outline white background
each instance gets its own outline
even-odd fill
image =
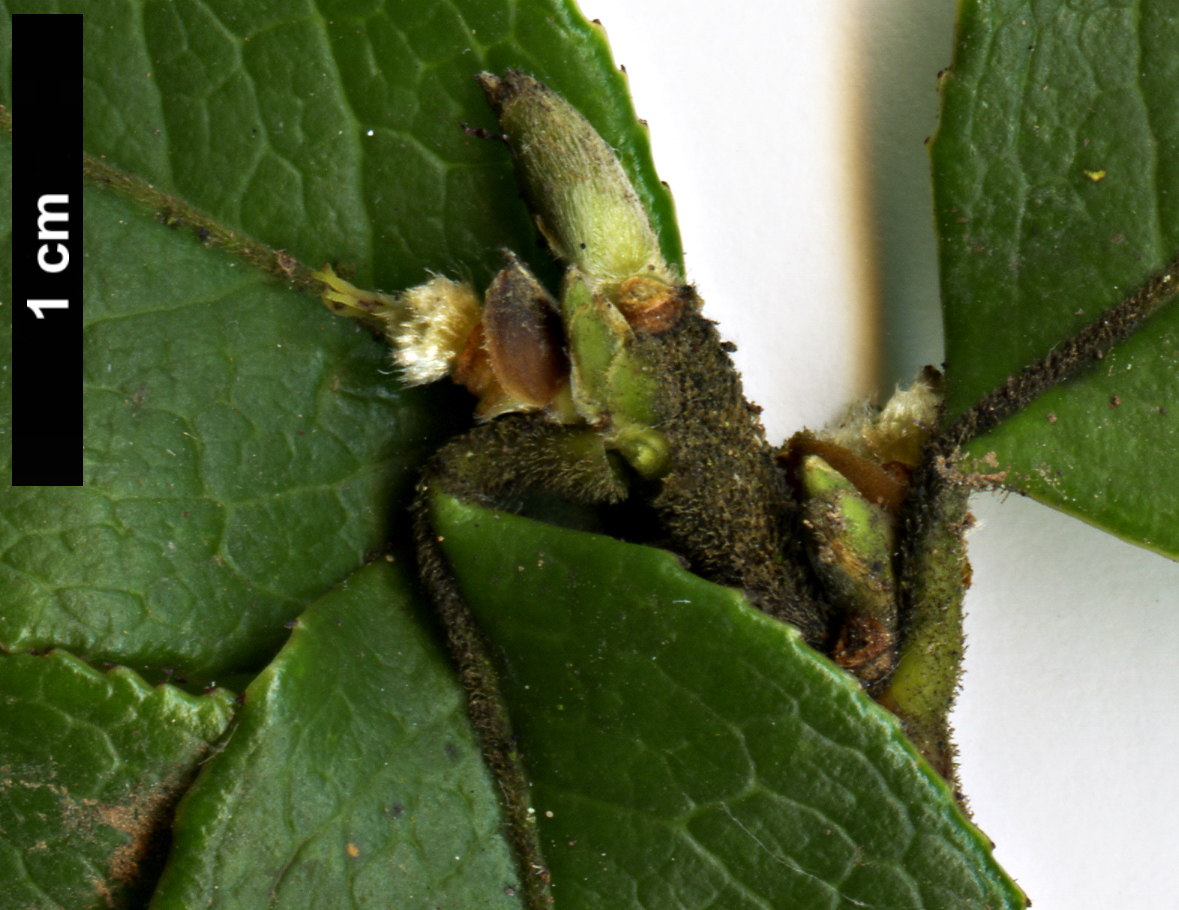
[[[604,22],[618,62],[626,66],[638,114],[649,122],[658,170],[675,194],[689,272],[725,335],[740,346],[736,358],[774,442],[804,425],[820,427],[853,398],[910,378],[918,366],[943,359],[925,138],[936,129],[938,71],[951,63],[953,0],[751,0],[724,3],[687,0],[582,0],[585,15]],[[1179,688],[1179,564],[1143,551],[1021,497],[979,496],[972,503],[981,526],[969,539],[975,586],[969,592],[967,672],[955,717],[963,783],[979,825],[996,842],[996,856],[1033,899],[1035,910],[1173,910],[1173,868],[1179,856],[1179,732],[1175,694]]]

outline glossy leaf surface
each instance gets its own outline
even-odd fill
[[[495,131],[496,123],[473,77],[482,69],[524,68],[565,94],[621,153],[655,214],[669,260],[681,261],[670,196],[655,175],[644,130],[638,128],[621,73],[614,66],[602,34],[568,4],[547,0],[477,0],[376,4],[362,0],[337,0],[317,6],[304,0],[243,4],[218,0],[147,1],[140,13],[115,0],[58,5],[60,10],[86,12],[85,147],[236,228],[315,267],[327,260],[356,263],[359,282],[394,290],[424,281],[427,271],[474,273],[481,284],[501,263],[496,251],[506,246],[545,265],[518,194],[509,156],[502,144],[468,135],[462,125]]]
[[[6,492],[0,504],[6,581],[17,607],[0,615],[0,643],[10,648],[67,645],[98,659],[172,668],[193,679],[261,665],[282,640],[282,624],[359,565],[365,551],[383,544],[421,459],[467,409],[464,396],[441,389],[399,392],[383,368],[385,352],[368,334],[161,225],[146,213],[97,193],[86,197],[87,487],[83,490]],[[499,247],[512,246],[546,264],[519,199],[506,148],[468,135],[460,125],[495,126],[473,76],[481,68],[525,67],[568,92],[633,166],[641,193],[652,200],[671,258],[680,258],[670,198],[653,173],[645,133],[638,125],[600,32],[561,3],[491,1],[456,4],[397,4],[375,12],[365,3],[336,3],[320,18],[306,4],[147,3],[141,16],[118,2],[86,3],[85,150],[313,266],[328,259],[356,263],[359,280],[394,288],[421,281],[429,268],[484,276],[500,264]]]
[[[752,608],[738,592],[710,584],[688,573],[666,552],[575,531],[561,530],[435,494],[431,509],[461,590],[497,654],[519,747],[533,783],[532,796],[558,908],[788,907],[961,908],[1024,907],[1023,896],[992,860],[987,840],[961,814],[948,788],[916,755],[892,717],[874,704],[851,678],[802,644],[798,632]]]
[[[208,762],[178,814],[174,852],[152,906],[157,910],[192,908],[348,908],[517,907],[514,864],[499,832],[502,814],[466,716],[465,695],[423,621],[420,591],[404,570],[382,560],[364,568],[315,603],[300,618],[282,652],[248,688],[238,724],[224,750]]]
[[[198,698],[169,686],[151,686],[123,667],[101,674],[68,653],[59,650],[46,656],[0,655],[0,865],[0,906],[74,909],[142,905],[164,860],[171,810],[233,715],[232,695],[222,690]]]
[[[319,302],[301,297],[123,199],[91,189],[84,202],[86,253],[86,487],[78,490],[3,490],[0,504],[0,644],[10,650],[68,644],[92,657],[171,671],[193,682],[263,667],[287,636],[285,625],[324,592],[359,568],[369,550],[403,538],[408,489],[425,454],[467,419],[469,398],[445,387],[405,392],[390,375],[385,347],[357,326],[331,317]],[[620,150],[644,197],[652,202],[670,260],[680,259],[670,197],[653,172],[647,142],[600,31],[562,2],[499,0],[424,4],[153,2],[18,3],[4,4],[4,12],[85,12],[84,150],[151,183],[162,195],[157,207],[191,206],[312,266],[329,260],[355,267],[357,282],[393,289],[420,282],[431,268],[482,282],[501,262],[500,246],[511,245],[552,274],[548,253],[537,247],[505,147],[464,132],[463,121],[492,130],[495,123],[472,76],[482,68],[523,67],[566,91]],[[447,888],[471,887],[470,903],[505,903],[510,880],[475,857]],[[0,33],[0,102],[12,108],[7,30]],[[449,836],[421,845],[433,874],[444,866]],[[441,684],[422,692],[440,711],[454,708],[454,691]],[[463,777],[479,780],[482,768],[463,758]],[[8,430],[8,398],[0,395],[0,433]],[[9,144],[0,139],[7,173]]]
[[[944,104],[933,157],[946,329],[949,410],[954,416],[1122,300],[1179,251],[1179,109],[1174,102],[1179,75],[1179,19],[1170,0],[1132,0],[1099,6],[1008,1],[963,3],[954,65],[944,80]],[[969,468],[1142,544],[1179,557],[1179,395],[1179,314],[1174,303],[1088,375],[1059,388],[968,447]]]
[[[0,499],[3,596],[0,643],[9,650],[63,645],[91,658],[141,667],[172,668],[189,680],[262,667],[286,636],[282,626],[331,584],[345,577],[388,537],[390,509],[405,501],[421,460],[446,428],[446,387],[402,391],[384,377],[385,347],[357,325],[337,319],[219,251],[206,249],[188,233],[168,229],[137,207],[105,191],[88,189],[84,198],[86,253],[84,331],[86,485],[81,488],[9,488]]]

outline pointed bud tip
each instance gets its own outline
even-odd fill
[[[674,274],[662,257],[657,238],[646,210],[613,148],[569,101],[543,83],[522,72],[510,70],[499,76],[484,72],[477,76],[515,158],[516,169],[540,232],[558,257],[578,268],[594,286],[615,289],[626,279],[639,274],[674,285]]]
[[[514,99],[525,92],[532,91],[548,92],[547,86],[520,70],[507,70],[500,76],[486,71],[478,73],[475,77],[483,90],[487,101],[497,116],[501,115],[505,107]]]

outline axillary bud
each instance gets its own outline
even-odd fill
[[[832,655],[836,662],[853,672],[867,686],[883,682],[893,668],[898,640],[897,586],[892,562],[896,541],[896,518],[888,509],[865,498],[853,483],[818,455],[805,455],[800,466],[800,479],[803,492],[803,524],[808,536],[808,551],[814,569],[834,602],[841,606],[844,616],[843,625]]]
[[[643,275],[669,285],[676,285],[675,274],[663,259],[656,236],[645,209],[614,152],[583,115],[549,87],[520,71],[507,71],[502,77],[483,72],[478,78],[513,151],[520,180],[525,189],[539,229],[557,256],[576,267],[594,289],[614,290],[632,276]]]
[[[896,588],[892,560],[896,542],[895,517],[885,508],[867,500],[848,479],[817,455],[806,455],[801,465],[801,481],[804,492],[803,519],[812,543],[812,562],[828,588],[849,611],[869,614],[887,620],[895,615]]]
[[[509,252],[507,265],[498,273],[487,290],[481,321],[470,334],[454,371],[454,381],[466,387],[480,399],[475,413],[484,420],[508,412],[548,410],[559,422],[572,422],[578,418],[569,399],[569,365],[563,344],[563,334],[556,302],[517,257]]]
[[[602,292],[595,293],[576,270],[570,269],[561,298],[561,310],[571,364],[572,398],[578,413],[588,422],[599,427],[610,447],[618,450],[641,476],[651,479],[663,476],[670,467],[670,449],[662,433],[656,428],[658,417],[653,404],[656,399],[657,380],[652,367],[636,354],[633,345],[634,332],[628,322]]]

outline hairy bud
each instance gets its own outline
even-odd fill
[[[631,276],[644,275],[669,285],[676,284],[674,273],[661,256],[658,240],[644,208],[614,152],[589,122],[561,96],[525,73],[509,70],[501,78],[485,72],[477,76],[514,152],[519,177],[529,199],[539,229],[557,256],[576,266],[593,288],[615,289]]]

